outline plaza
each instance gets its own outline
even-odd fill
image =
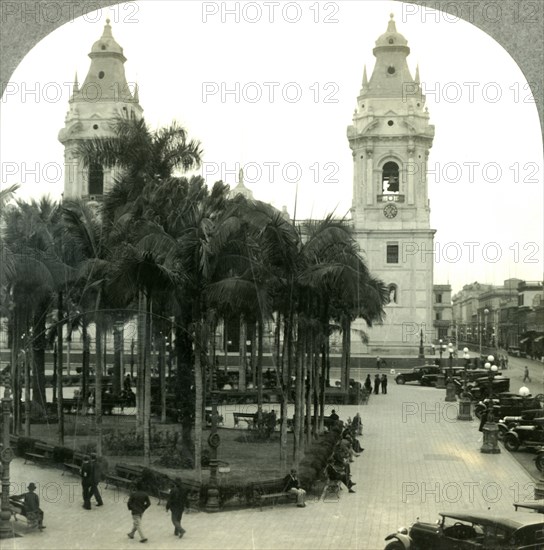
[[[185,514],[182,523],[187,532],[181,542],[173,537],[169,516],[155,498],[144,516],[143,524],[150,548],[232,549],[334,549],[380,550],[385,546],[384,538],[401,526],[408,526],[417,519],[434,522],[440,512],[457,510],[486,512],[500,517],[514,514],[513,503],[532,503],[538,474],[533,462],[531,470],[525,469],[512,454],[503,449],[500,455],[485,455],[480,453],[482,438],[476,418],[471,422],[456,421],[457,404],[444,402],[445,391],[413,385],[399,386],[392,384],[387,395],[373,395],[367,405],[336,407],[341,419],[352,417],[358,410],[363,418],[364,434],[360,441],[365,450],[351,465],[356,492],[350,495],[344,487],[339,502],[308,500],[306,509],[297,509],[291,504],[279,504],[274,507],[254,508],[208,514],[204,512],[192,512]],[[27,465],[19,458],[12,463],[12,482],[18,490],[33,480],[39,487],[47,528],[42,532],[26,531],[23,522],[15,528],[25,537],[2,540],[2,549],[85,549],[132,548],[136,543],[125,536],[132,522],[126,506],[127,491],[101,488],[105,505],[88,512],[81,508],[80,481],[74,477],[61,475],[61,470]],[[509,372],[513,386],[522,384],[523,360],[512,359]],[[534,394],[542,389],[542,366],[530,361],[534,379],[529,386]]]

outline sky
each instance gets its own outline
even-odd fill
[[[110,19],[115,39],[124,48],[126,76],[131,85],[137,81],[145,118],[153,129],[176,120],[186,127],[191,137],[201,140],[205,154],[201,173],[210,184],[219,179],[235,186],[240,166],[245,167],[245,182],[257,198],[287,209],[298,218],[320,217],[331,211],[342,217],[351,207],[353,170],[351,153],[346,136],[361,85],[364,64],[370,77],[375,60],[372,51],[376,39],[386,30],[390,12],[394,14],[398,31],[404,35],[411,50],[408,63],[413,75],[417,63],[435,135],[428,173],[431,225],[435,232],[435,283],[451,284],[455,293],[470,282],[500,284],[510,276],[528,280],[543,280],[543,178],[542,137],[536,107],[522,72],[507,52],[493,39],[469,23],[429,9],[391,1],[303,2],[284,3],[160,1],[122,3],[75,19],[48,35],[30,52],[15,71],[0,104],[2,124],[0,130],[1,188],[21,182],[20,198],[38,197],[45,194],[59,199],[63,188],[63,148],[56,138],[63,125],[75,71],[82,83],[88,70],[90,46],[101,36],[106,17]]]

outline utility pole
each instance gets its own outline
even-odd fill
[[[58,294],[58,325],[57,329],[58,347],[57,380],[57,404],[58,426],[58,440],[60,446],[64,446],[64,428],[63,405],[63,355],[63,293],[61,289]]]

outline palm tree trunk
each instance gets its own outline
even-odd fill
[[[264,330],[264,320],[261,314],[257,328],[258,332],[257,336],[258,340],[258,352],[256,364],[256,378],[257,396],[258,418],[258,425],[261,425],[262,419],[263,388],[263,352]]]
[[[60,446],[64,446],[64,423],[63,400],[63,326],[62,321],[64,316],[63,307],[63,295],[62,291],[59,291],[58,296],[58,325],[57,329],[58,347],[57,385],[57,404],[58,426],[58,442]]]
[[[82,389],[81,393],[82,397],[81,409],[84,416],[87,413],[88,403],[89,379],[89,370],[90,356],[88,330],[88,323],[86,315],[84,315],[82,321],[82,344],[83,348],[82,353]]]
[[[310,326],[309,332],[307,372],[308,382],[306,389],[306,415],[305,419],[306,423],[306,446],[309,446],[311,442],[312,432],[312,399],[314,384],[313,370],[314,356],[314,347],[313,330]]]
[[[159,354],[159,371],[160,381],[161,403],[161,423],[166,423],[166,345],[165,338],[161,336],[159,347],[160,345]]]
[[[251,331],[249,339],[251,341],[250,360],[250,367],[252,375],[252,384],[255,389],[257,385],[257,373],[256,356],[257,352],[256,345],[256,329],[257,321],[253,321],[251,327]]]
[[[30,438],[31,432],[30,428],[31,408],[30,383],[30,372],[32,367],[33,359],[33,352],[32,343],[30,343],[27,348],[27,351],[25,355],[25,367],[24,371],[25,381],[25,436]]]
[[[200,298],[195,301],[195,311],[193,316],[196,321],[194,329],[194,363],[195,385],[195,433],[194,437],[195,441],[195,445],[194,464],[196,479],[201,482],[202,476],[201,464],[202,456],[202,435],[203,417],[202,413],[203,407],[203,391],[202,368],[203,322]]]
[[[247,356],[246,350],[247,328],[245,317],[243,314],[240,314],[240,339],[239,348],[240,358],[239,381],[239,391],[245,391],[246,389]]]
[[[95,401],[94,405],[95,409],[96,437],[96,445],[97,453],[100,457],[102,454],[102,378],[103,374],[102,353],[102,327],[99,317],[100,313],[99,312],[102,292],[100,288],[97,294],[95,308],[95,329],[96,333],[95,338]]]
[[[298,334],[296,350],[295,377],[295,398],[294,421],[294,460],[296,467],[300,463],[301,456],[303,425],[303,418],[302,414],[303,410],[302,391],[303,386],[302,379],[303,363],[304,347],[304,343],[300,326],[300,320],[298,319],[294,322],[298,322]]]
[[[138,359],[137,366],[137,378],[136,382],[137,398],[137,431],[141,433],[143,429],[144,391],[144,372],[145,350],[146,321],[145,317],[143,291],[140,291],[138,295],[138,327],[137,350]]]
[[[151,327],[150,323],[152,310],[152,301],[150,293],[144,293],[143,297],[145,309],[145,325],[146,329],[145,342],[145,348],[143,368],[144,391],[143,402],[143,432],[144,454],[144,465],[150,466],[151,412],[151,371],[152,369],[149,344]]]

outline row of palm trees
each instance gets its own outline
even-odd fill
[[[6,189],[0,197],[3,221],[0,270],[3,313],[9,320],[13,364],[17,364],[17,342],[26,342],[27,364],[32,368],[33,400],[45,404],[45,350],[48,336],[56,337],[62,362],[63,336],[80,330],[83,341],[83,390],[88,389],[89,325],[94,324],[95,342],[97,448],[101,452],[102,349],[104,333],[115,323],[136,317],[138,329],[137,348],[137,423],[143,434],[145,461],[150,462],[151,344],[154,333],[168,334],[174,317],[176,369],[176,395],[184,405],[181,426],[183,441],[194,448],[194,466],[200,476],[206,374],[215,366],[215,335],[221,323],[238,318],[243,331],[256,335],[256,360],[258,415],[262,414],[262,389],[263,341],[266,328],[274,322],[274,358],[281,396],[281,418],[285,420],[295,378],[294,461],[299,462],[306,444],[323,426],[325,388],[328,382],[329,338],[333,330],[341,330],[343,340],[342,386],[348,388],[351,323],[360,316],[370,325],[381,320],[388,293],[383,283],[370,274],[358,250],[349,222],[329,217],[296,225],[269,204],[229,195],[229,187],[219,180],[210,190],[201,177],[177,175],[200,166],[202,151],[199,141],[189,140],[185,130],[176,124],[152,132],[143,120],[121,118],[116,122],[114,137],[87,141],[78,149],[85,167],[97,162],[105,168],[115,168],[119,176],[99,207],[80,200],[57,203],[45,198],[38,201],[16,201],[14,206],[2,206],[17,189]],[[56,391],[59,420],[59,441],[63,443],[62,404],[62,377],[58,375]],[[287,460],[287,422],[281,422],[280,457],[283,466]],[[161,373],[161,390],[164,419],[165,387]],[[240,377],[245,377],[245,369],[240,367]]]

